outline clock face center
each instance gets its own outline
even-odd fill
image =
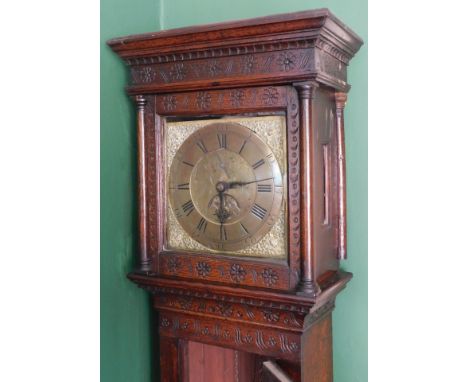
[[[216,186],[216,190],[219,192],[223,192],[227,190],[228,186],[229,185],[225,182],[221,181],[222,182],[218,182]]]
[[[190,193],[196,209],[207,220],[219,225],[222,220],[223,224],[233,224],[240,220],[248,213],[252,206],[256,196],[256,188],[254,182],[243,186],[239,183],[246,183],[256,179],[254,172],[251,167],[244,158],[236,153],[226,149],[219,149],[212,152],[207,153],[198,161],[193,170],[190,177]]]

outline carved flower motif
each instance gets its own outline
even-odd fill
[[[147,83],[151,82],[154,79],[155,75],[155,74],[152,68],[150,67],[143,67],[140,71],[140,77],[142,82]]]
[[[232,305],[224,303],[220,303],[216,305],[215,310],[218,313],[226,317],[228,317],[232,316],[233,312],[233,310]]]
[[[280,70],[285,71],[289,71],[295,68],[295,55],[289,52],[285,52],[280,54],[280,56],[277,61],[278,66],[280,66]]]
[[[233,281],[238,282],[240,282],[244,280],[246,275],[246,271],[238,264],[233,264],[231,267],[230,271],[230,275]]]
[[[173,80],[183,80],[186,76],[187,72],[185,68],[183,63],[177,63],[173,65],[170,70],[170,75]]]
[[[187,298],[181,297],[179,300],[180,307],[185,310],[187,310],[191,309],[192,305],[192,298]]]
[[[272,347],[274,347],[275,346],[277,342],[275,338],[273,337],[269,337],[268,341],[267,342],[268,345]]]
[[[211,97],[209,93],[205,92],[199,92],[197,95],[197,105],[199,109],[207,109],[210,107],[211,101]]]
[[[170,273],[175,273],[181,268],[181,264],[179,259],[175,257],[172,257],[168,259],[167,264],[167,268]]]
[[[246,73],[252,73],[256,65],[256,60],[254,56],[252,55],[247,55],[243,60],[243,72]]]
[[[188,329],[189,325],[189,322],[184,322],[184,324],[183,322],[181,326],[182,328],[183,329],[185,330]]]
[[[266,321],[271,322],[278,322],[279,320],[279,314],[271,311],[270,310],[267,310],[263,311],[263,316]]]
[[[278,91],[277,89],[273,87],[270,87],[265,89],[263,94],[262,97],[263,102],[268,105],[273,105],[277,103],[278,101],[279,96]]]
[[[261,275],[266,285],[270,286],[274,285],[278,281],[279,277],[277,273],[272,269],[271,268],[267,268],[266,270],[265,268]]]
[[[211,76],[214,77],[219,74],[222,70],[222,69],[218,61],[219,60],[215,60],[210,63],[208,68],[210,77]]]
[[[204,262],[198,262],[196,268],[199,276],[204,277],[206,277],[211,271],[211,267],[208,263]]]
[[[234,107],[238,107],[243,103],[245,96],[245,92],[242,90],[239,89],[235,90],[230,93],[231,103]]]
[[[170,323],[168,319],[164,317],[164,318],[161,319],[161,326],[163,327],[167,327],[171,324]]]
[[[177,101],[175,96],[164,96],[163,99],[163,105],[165,110],[167,111],[171,111],[175,109],[177,104]]]

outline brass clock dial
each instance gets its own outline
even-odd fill
[[[279,217],[283,196],[283,180],[279,165],[268,145],[249,129],[237,123],[225,122],[211,124],[198,130],[187,138],[179,148],[171,164],[169,178],[169,197],[171,207],[179,223],[189,236],[206,247],[220,251],[234,251],[246,248],[258,242],[271,228]]]

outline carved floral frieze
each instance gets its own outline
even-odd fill
[[[242,263],[228,260],[216,262],[208,258],[201,260],[187,256],[181,256],[172,254],[160,255],[160,270],[162,274],[176,275],[180,277],[187,277],[209,279],[224,280],[231,283],[254,285],[271,288],[284,288],[289,282],[288,271],[283,268],[276,268],[272,266],[259,265],[246,267]]]
[[[286,105],[285,87],[276,87],[270,86],[268,87],[256,87],[244,89],[222,90],[217,90],[193,92],[174,93],[157,97],[157,109],[159,113],[166,114],[174,114],[186,111],[200,112],[215,109],[221,109],[226,107],[235,108],[251,108],[255,107],[272,108]]]
[[[244,76],[259,76],[257,75],[270,76],[286,72],[297,74],[297,75],[311,73],[313,71],[314,55],[314,49],[294,49],[286,51],[281,51],[261,52],[253,54],[220,57],[215,59],[195,59],[177,62],[168,63],[164,62],[158,63],[150,63],[131,66],[131,76],[133,85],[154,83],[155,84],[164,84],[175,83],[190,80],[194,81],[218,78],[228,78],[241,75]]]

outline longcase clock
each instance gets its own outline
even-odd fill
[[[140,244],[138,256],[139,266],[127,277],[152,294],[153,308],[158,311],[161,380],[166,382],[223,381],[332,381],[332,348],[331,315],[337,293],[343,289],[353,275],[339,270],[339,262],[346,257],[346,197],[343,111],[349,88],[346,78],[349,61],[362,44],[361,39],[326,9],[322,9],[253,19],[177,29],[113,39],[107,43],[126,63],[131,74],[127,91],[137,104],[139,223]]]

